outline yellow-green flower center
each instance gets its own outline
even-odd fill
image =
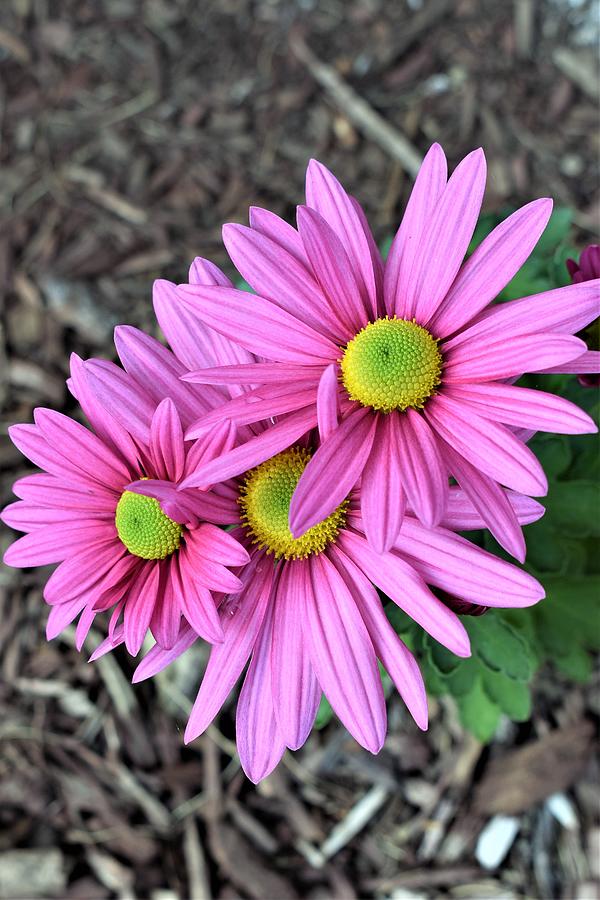
[[[299,538],[294,538],[289,527],[289,510],[291,498],[311,455],[308,450],[295,447],[283,452],[261,464],[246,475],[239,500],[242,512],[242,520],[253,541],[277,558],[282,557],[288,560],[302,558],[323,551],[328,544],[335,539],[345,522],[347,501],[340,505],[327,519],[311,528]]]
[[[179,548],[182,531],[182,526],[167,516],[161,509],[156,499],[129,491],[124,491],[116,507],[115,523],[120,540],[131,554],[149,560],[164,559]]]
[[[440,382],[442,359],[437,342],[426,329],[412,321],[385,317],[367,325],[347,344],[341,362],[342,380],[350,398],[366,406],[388,413],[394,410],[405,410],[409,407],[421,408]]]

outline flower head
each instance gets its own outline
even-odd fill
[[[182,620],[207,640],[218,641],[224,638],[213,593],[236,592],[242,585],[234,571],[249,559],[246,549],[217,525],[238,523],[239,508],[222,492],[177,491],[178,484],[200,463],[228,445],[229,425],[220,429],[224,440],[185,442],[180,414],[170,397],[153,396],[120,368],[101,361],[83,362],[73,355],[70,385],[90,421],[91,430],[63,415],[44,408],[35,410],[35,425],[14,425],[9,431],[16,446],[44,471],[18,480],[13,488],[20,500],[3,509],[3,522],[27,533],[6,551],[4,561],[11,566],[33,566],[60,563],[45,585],[44,595],[51,608],[46,633],[50,640],[80,614],[76,638],[80,648],[97,613],[112,608],[108,642],[125,642],[130,653],[137,654],[149,628],[160,646],[170,648],[176,640]],[[176,395],[187,400],[188,418],[207,409],[176,376],[172,376]],[[133,330],[121,335],[129,344],[157,352],[165,362],[171,356],[165,348],[157,350],[150,339]],[[108,411],[128,407],[130,431]],[[111,403],[101,403],[103,389],[109,390]],[[147,495],[135,492],[141,486]]]
[[[479,212],[485,186],[485,158],[479,149],[463,159],[448,181],[444,153],[434,144],[423,163],[385,267],[360,208],[328,170],[313,160],[307,170],[306,205],[298,208],[297,230],[265,210],[251,209],[250,226],[226,225],[222,233],[232,261],[256,293],[253,297],[215,276],[177,287],[158,281],[155,297],[178,296],[171,315],[198,320],[259,359],[200,367],[185,380],[209,385],[225,383],[240,390],[218,413],[243,427],[283,414],[290,422],[335,423],[304,470],[290,505],[290,530],[297,539],[332,514],[354,487],[359,491],[362,519],[369,542],[377,551],[389,552],[400,532],[403,509],[408,505],[426,526],[441,522],[448,500],[449,474],[462,486],[499,542],[521,561],[525,552],[523,534],[502,487],[533,496],[545,495],[548,483],[538,460],[517,433],[522,429],[572,433],[594,432],[596,426],[584,412],[562,398],[509,383],[519,375],[565,365],[576,366],[586,353],[585,343],[573,335],[597,315],[598,279],[493,307],[492,302],[528,257],[549,220],[551,201],[543,198],[526,205],[497,227],[464,263]],[[251,439],[245,454],[237,447],[201,467],[195,477],[213,481],[234,476],[265,461],[275,451],[265,443]],[[215,422],[216,412],[207,412],[187,433],[196,437]],[[277,451],[292,445],[299,437],[279,424]]]
[[[429,589],[428,584],[449,592],[464,602],[496,606],[528,606],[543,597],[542,587],[529,575],[460,538],[449,529],[477,527],[483,522],[462,490],[451,488],[445,521],[429,531],[409,513],[392,549],[378,555],[366,541],[357,492],[352,492],[324,521],[295,538],[288,527],[289,506],[294,489],[309,465],[314,445],[310,440],[294,446],[249,471],[237,481],[242,526],[234,533],[250,552],[250,562],[240,574],[244,588],[219,606],[225,640],[214,645],[185,733],[186,742],[192,740],[208,727],[249,662],[237,708],[237,743],[244,772],[256,783],[273,769],[287,747],[300,748],[312,729],[322,692],[326,695],[339,719],[362,746],[375,753],[382,747],[386,731],[386,710],[377,660],[381,661],[420,728],[427,727],[427,700],[417,662],[389,624],[378,594],[377,587],[441,643],[460,656],[470,655],[468,636],[457,615]],[[185,624],[173,649],[153,648],[135,671],[135,682],[155,674],[190,647],[197,635]],[[509,494],[506,499],[520,521],[533,521],[543,510],[534,500]]]

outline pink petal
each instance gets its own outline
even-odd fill
[[[446,506],[448,491],[448,475],[439,451],[439,443],[424,417],[414,409],[409,409],[402,415],[395,414],[397,425],[396,431],[397,453],[401,467],[400,474],[403,487],[411,507],[420,520],[429,526],[434,526],[440,521]]]
[[[447,293],[463,261],[478,218],[485,188],[486,166],[483,150],[477,149],[465,157],[453,172],[436,206],[435,211],[428,225],[423,243],[413,269],[411,283],[408,287],[409,297],[413,298],[411,304],[417,321],[424,324],[428,323]]]
[[[71,483],[46,473],[36,473],[17,480],[12,487],[15,495],[35,505],[68,510],[85,511],[90,514],[103,513],[114,516],[118,495],[114,490],[89,482],[84,486],[79,483]],[[69,474],[64,473],[67,479]]]
[[[290,504],[289,518],[292,534],[297,538],[331,514],[345,499],[360,477],[369,456],[375,435],[376,420],[370,409],[361,408],[349,416],[318,449],[302,473]]]
[[[471,501],[462,489],[457,487],[450,487],[447,508],[441,524],[444,528],[454,531],[463,531],[479,529],[486,527],[484,520],[476,510]],[[520,524],[529,524],[538,520],[544,515],[545,510],[543,506],[531,498],[521,494],[505,490],[504,492]]]
[[[337,367],[332,363],[324,370],[319,383],[317,394],[317,416],[320,441],[325,441],[338,426],[339,407]]]
[[[339,573],[327,557],[322,554],[309,557],[310,579],[303,594],[304,602],[303,633],[307,642],[309,654],[318,680],[336,714],[348,730],[361,745],[373,753],[379,752],[385,739],[386,727],[386,711],[382,687],[372,642],[355,602]]]
[[[182,477],[185,463],[185,453],[181,421],[174,403],[170,398],[165,398],[158,405],[153,416],[150,433],[150,450],[157,474],[160,479],[176,482]]]
[[[491,342],[509,336],[511,340],[518,336],[546,332],[570,334],[578,332],[598,316],[598,292],[600,285],[600,278],[594,281],[571,285],[509,302],[492,306],[481,314],[477,321],[444,344],[444,351],[453,350],[473,338],[485,338]]]
[[[312,667],[303,636],[304,593],[309,590],[309,563],[303,559],[284,563],[276,592],[271,647],[271,680],[274,710],[282,738],[291,749],[297,749],[304,744],[314,724],[321,693]]]
[[[186,552],[187,547],[172,560],[170,571],[172,589],[176,600],[183,615],[198,635],[211,643],[223,641],[224,635],[214,598],[208,589],[198,584],[195,575],[195,558]]]
[[[419,257],[438,202],[446,185],[447,175],[447,165],[443,151],[439,144],[433,143],[422,164],[416,179],[400,226],[392,243],[386,263],[384,277],[384,294],[386,311],[390,316],[395,315],[401,318],[412,318],[414,311],[414,297],[411,289],[413,268]]]
[[[259,556],[257,566],[250,565],[246,577],[246,587],[239,606],[233,615],[226,612],[220,614],[225,638],[223,643],[213,645],[207,667],[185,731],[184,739],[187,744],[200,735],[212,721],[239,677],[256,643],[271,594],[274,570],[271,560]]]
[[[124,609],[124,628],[125,644],[130,655],[136,656],[141,647],[149,627],[156,600],[160,573],[159,566],[152,560],[147,565],[143,566],[138,576],[133,583],[128,593]]]
[[[364,573],[377,586],[434,638],[460,657],[470,656],[469,638],[464,627],[456,615],[429,591],[421,576],[396,553],[378,554],[371,549],[365,538],[346,528],[338,537],[338,546]],[[402,531],[406,526],[406,518]]]
[[[91,607],[85,607],[82,611],[79,621],[76,628],[75,642],[76,648],[80,652],[97,615]]]
[[[215,330],[251,351],[272,360],[277,361],[319,366],[338,358],[340,350],[335,344],[299,319],[262,297],[229,288],[180,285],[178,291],[184,305],[193,311],[201,321]]]
[[[483,473],[516,491],[535,496],[544,496],[548,488],[546,477],[537,459],[528,447],[514,436],[506,427],[482,418],[464,405],[445,396],[439,395],[428,401],[425,413],[432,426],[448,444]]]
[[[239,578],[232,572],[213,558],[205,556],[202,544],[195,541],[192,536],[187,542],[183,552],[189,563],[187,570],[190,576],[194,578],[197,583],[212,590],[235,593],[239,592],[242,586]]]
[[[152,497],[158,501],[163,512],[175,521],[182,525],[191,524],[196,524],[201,517],[205,506],[202,496],[197,498],[187,491],[179,491],[176,485],[171,482],[155,479],[143,479],[130,483],[126,490],[146,496]]]
[[[446,360],[443,373],[443,384],[459,384],[489,381],[519,376],[527,372],[565,363],[574,359],[585,350],[584,342],[573,336],[548,333],[504,337],[496,342],[485,342],[478,338],[464,344],[457,349],[444,354]]]
[[[362,299],[359,287],[355,279],[351,264],[342,244],[335,232],[316,210],[300,206],[297,211],[298,228],[315,277],[328,301],[329,307],[334,314],[340,326],[335,334],[343,344],[368,323],[368,314]]]
[[[158,643],[150,650],[139,664],[133,674],[132,682],[137,683],[157,674],[173,662],[198,640],[198,636],[187,623],[182,623],[176,640],[172,647],[164,650]],[[96,658],[100,648],[91,656],[90,661]]]
[[[223,241],[234,264],[242,276],[259,295],[307,326],[316,334],[336,340],[345,333],[340,330],[339,318],[329,306],[311,271],[280,245],[259,232],[241,225],[230,224],[223,226]]]
[[[594,422],[584,411],[566,399],[544,392],[506,384],[475,384],[450,386],[445,391],[446,395],[471,407],[482,417],[514,426],[564,434],[596,433],[597,428]]]
[[[288,223],[270,211],[259,207],[249,207],[249,219],[251,228],[278,244],[291,255],[295,257],[297,261],[306,267],[308,273],[308,262],[301,239],[297,231]]]
[[[470,543],[465,539],[442,528],[427,529],[415,520],[407,518],[396,544],[396,548],[413,559],[421,574],[428,582],[466,600],[491,607],[526,607],[534,604],[545,596],[542,586],[529,574]]]
[[[165,650],[172,649],[175,645],[179,635],[181,623],[181,606],[179,596],[175,589],[175,581],[178,581],[177,575],[173,578],[171,568],[177,557],[174,556],[159,563],[160,571],[160,582],[154,609],[150,624],[150,628],[159,646]]]
[[[363,471],[360,492],[361,512],[366,535],[373,549],[380,553],[384,553],[392,547],[400,529],[405,510],[405,498],[400,475],[401,469],[399,448],[397,443],[398,417],[394,415],[377,416],[376,433],[369,457]]]
[[[210,261],[201,257],[196,257],[190,266],[188,275],[189,283],[195,284],[214,285],[218,285],[232,287],[233,285],[231,281],[222,271],[220,268]]]
[[[424,682],[418,665],[414,657],[398,636],[388,621],[377,593],[370,582],[352,561],[334,545],[329,550],[332,560],[338,569],[354,598],[365,624],[377,655],[387,672],[394,682],[415,721],[422,730],[426,730],[428,723],[428,708]]]
[[[51,605],[68,601],[89,592],[96,584],[101,583],[107,574],[112,572],[119,561],[125,554],[125,548],[118,540],[103,546],[94,545],[69,555],[52,573],[44,588],[44,600]]]
[[[187,454],[184,475],[189,478],[195,474],[198,468],[220,457],[232,449],[236,445],[237,427],[231,421],[223,421],[216,424],[193,443]],[[195,485],[206,489],[208,485],[199,483]]]
[[[477,248],[461,269],[450,289],[431,321],[431,327],[436,336],[443,337],[459,329],[472,319],[493,300],[519,270],[531,253],[546,226],[552,210],[552,200],[545,198],[531,202],[514,213],[492,231]]]
[[[356,212],[355,203],[332,173],[316,160],[312,159],[308,166],[306,176],[306,197],[307,205],[318,212],[338,236],[348,256],[363,297],[373,315],[377,315],[377,284],[371,254],[371,247],[363,226],[364,218]]]
[[[97,400],[111,416],[139,442],[143,445],[148,445],[150,434],[150,426],[155,406],[146,392],[119,367],[106,361],[93,359],[85,363],[86,377],[91,390]]]
[[[48,641],[52,640],[70,624],[84,607],[86,602],[85,598],[78,597],[73,600],[52,607],[49,614],[46,627],[46,637]]]
[[[198,468],[194,474],[187,477],[179,486],[183,487],[218,483],[245,472],[274,455],[289,447],[316,425],[316,410],[312,407],[292,414],[242,445],[234,448]]]
[[[236,714],[236,740],[241,765],[248,778],[256,784],[269,774],[277,765],[285,750],[285,743],[278,727],[274,712],[271,685],[271,666],[270,662],[272,609],[269,609],[266,614],[239,697]]]
[[[384,316],[386,311],[383,300],[383,290],[384,264],[381,254],[373,236],[364,211],[355,197],[349,196],[359,221],[365,235],[371,258],[373,268],[375,283],[375,291],[377,299],[377,308],[375,312],[371,307],[371,313],[376,312],[376,316]]]
[[[245,548],[229,533],[214,525],[205,523],[189,534],[188,541],[192,541],[201,552],[215,562],[230,566],[243,565],[249,561],[249,555]]]
[[[447,445],[445,452],[450,470],[488,528],[503,548],[521,562],[524,562],[526,552],[525,541],[515,513],[504,491],[498,483],[479,471]]]
[[[4,564],[15,567],[32,567],[61,562],[73,553],[84,550],[93,545],[115,544],[115,526],[94,522],[71,522],[41,527],[15,541],[4,553]]]
[[[202,384],[217,384],[252,385],[291,382],[304,378],[311,371],[309,367],[280,363],[254,363],[250,364],[205,368],[185,374],[181,377],[183,381]]]
[[[81,521],[82,515],[80,510],[46,507],[24,501],[18,501],[6,506],[0,513],[0,520],[10,527],[20,531],[29,532],[46,525],[68,522]],[[86,511],[85,516],[86,520],[97,520],[107,522],[114,521],[114,515],[105,512],[99,513],[91,513]]]
[[[88,662],[93,662],[115,649],[118,646],[124,643],[124,631],[123,626],[121,623],[115,630],[113,636],[110,636],[100,643],[96,649],[89,658]]]
[[[600,374],[600,351],[588,350],[573,360],[564,365],[555,366],[542,370],[542,373],[556,373],[579,374]]]

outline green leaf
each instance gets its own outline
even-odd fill
[[[500,221],[499,217],[496,214],[488,213],[480,217],[467,251],[467,255],[471,255],[478,245],[487,237]]]
[[[535,441],[531,441],[531,448],[540,462],[548,478],[554,479],[565,473],[570,466],[573,456],[569,440],[563,435],[537,435]]]
[[[382,257],[384,261],[386,260],[390,249],[393,242],[393,237],[389,236],[382,241],[380,247],[380,252]]]
[[[584,649],[580,645],[574,644],[568,648],[567,653],[555,655],[553,660],[555,665],[564,675],[573,680],[582,683],[588,682],[593,672],[593,667],[592,656]]]
[[[462,724],[481,741],[487,742],[492,738],[497,728],[501,712],[499,708],[483,689],[481,679],[477,679],[467,693],[457,698],[457,703]]]
[[[248,291],[246,292],[254,293],[252,288],[245,280],[241,279],[236,282],[236,286],[238,290]]]
[[[486,693],[497,706],[508,716],[513,720],[520,722],[529,719],[531,712],[531,696],[529,687],[526,682],[514,680],[501,673],[495,673],[488,669],[483,673],[483,686]]]
[[[465,623],[472,640],[472,650],[487,667],[517,680],[527,680],[532,676],[534,668],[534,660],[524,637],[504,619],[491,611],[484,616]]]
[[[333,711],[330,704],[325,695],[322,695],[315,721],[314,727],[319,730],[325,727],[331,720],[333,716]]]
[[[561,242],[567,238],[572,224],[573,212],[571,209],[564,207],[555,207],[547,225],[534,251],[534,256],[542,256],[551,254]]]
[[[553,526],[572,537],[600,536],[600,485],[590,480],[581,480],[554,483],[546,501],[547,515],[552,521]]]

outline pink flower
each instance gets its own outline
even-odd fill
[[[307,169],[307,205],[298,208],[298,231],[264,209],[251,209],[250,226],[225,225],[224,240],[232,260],[258,296],[235,290],[222,276],[176,287],[159,281],[157,298],[178,294],[177,316],[196,318],[256,356],[195,371],[186,381],[247,386],[217,412],[207,412],[187,433],[198,437],[220,417],[245,426],[283,414],[288,421],[330,422],[341,411],[341,424],[328,435],[304,471],[290,507],[291,530],[297,538],[330,514],[357,485],[365,530],[372,547],[383,552],[394,546],[406,504],[427,527],[441,522],[447,502],[449,473],[461,485],[498,541],[521,561],[526,553],[521,528],[501,486],[538,497],[547,493],[547,480],[535,455],[514,432],[520,429],[580,433],[596,431],[593,420],[571,403],[547,393],[521,388],[507,382],[524,373],[577,362],[587,351],[584,343],[572,335],[597,315],[598,281],[577,284],[497,306],[489,305],[528,257],[549,219],[551,200],[536,200],[515,213],[491,233],[465,263],[464,259],[479,212],[485,184],[485,160],[481,149],[465,157],[447,182],[444,152],[435,144],[424,160],[385,268],[359,206],[324,167],[313,160]],[[199,468],[195,477],[211,482],[236,476],[275,452],[255,437],[245,451],[235,448]],[[287,446],[283,428],[279,433],[277,451]]]
[[[579,336],[585,341],[587,346],[596,349],[588,349],[587,353],[575,361],[575,367],[569,365],[560,371],[579,375],[579,383],[586,387],[597,387],[600,383],[600,302],[598,303],[596,322],[588,329],[583,331]],[[582,251],[579,263],[571,258],[565,262],[573,283],[580,283],[600,278],[600,245],[589,245]]]
[[[182,416],[167,393],[175,394],[188,422],[209,406],[178,379],[183,368],[162,345],[133,329],[120,329],[117,340],[159,358],[162,382],[153,381],[146,391],[133,378],[115,365],[99,360],[86,362],[72,356],[70,386],[91,426],[91,430],[62,414],[46,409],[34,410],[35,425],[14,425],[9,431],[14,444],[44,471],[18,480],[13,489],[20,500],[6,507],[1,516],[6,524],[27,533],[8,548],[4,560],[8,565],[22,567],[60,563],[45,585],[44,596],[51,608],[47,626],[47,639],[52,639],[80,614],[76,637],[79,650],[97,613],[112,608],[108,640],[124,641],[130,653],[136,655],[149,628],[160,646],[173,647],[182,619],[209,641],[224,639],[213,592],[234,592],[242,587],[239,578],[228,567],[241,567],[249,558],[245,549],[229,534],[216,525],[239,522],[238,505],[227,498],[226,484],[206,493],[177,489],[178,485],[200,464],[232,445],[233,428],[225,423],[217,432],[196,443],[183,441]],[[128,431],[108,410],[127,409]],[[141,478],[149,497],[133,492]],[[109,384],[109,397],[106,406],[98,398]]]
[[[259,465],[237,483],[243,526],[233,534],[246,545],[252,559],[240,574],[244,587],[235,597],[225,599],[219,610],[225,640],[214,645],[184,736],[189,743],[208,727],[249,662],[237,707],[236,728],[240,760],[248,777],[256,783],[274,768],[287,746],[295,750],[305,742],[312,728],[322,691],[341,721],[360,744],[375,754],[382,746],[386,731],[386,710],[377,661],[383,664],[420,728],[427,726],[427,704],[422,678],[414,658],[390,626],[377,593],[376,586],[443,645],[462,657],[470,654],[468,636],[460,620],[426,585],[432,585],[467,601],[492,606],[529,606],[544,596],[542,587],[529,575],[471,544],[449,529],[481,527],[482,519],[460,487],[450,488],[444,522],[430,531],[411,515],[406,515],[401,533],[390,550],[379,556],[366,540],[356,491],[335,508],[327,518],[294,539],[288,525],[289,504],[296,485],[309,464],[310,452],[305,441]],[[134,682],[155,674],[187,650],[197,638],[192,628],[184,624],[172,649],[153,648],[136,670]],[[536,520],[544,510],[534,500],[509,493],[506,499],[521,523]]]
[[[600,245],[588,245],[581,253],[579,263],[572,259],[568,259],[566,262],[567,269],[573,283],[580,283],[600,278]]]

